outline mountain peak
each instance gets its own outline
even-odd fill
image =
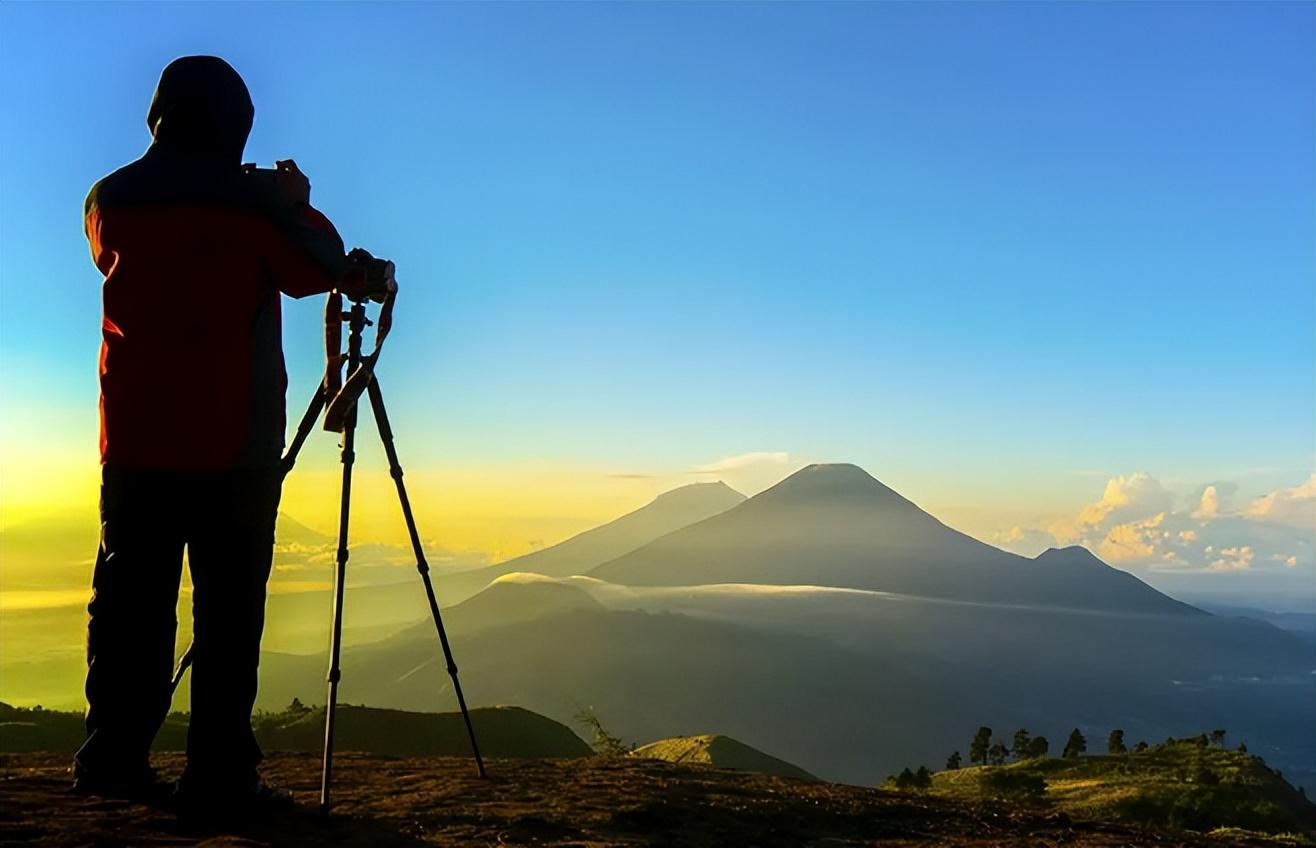
[[[806,466],[759,495],[756,499],[794,503],[817,501],[843,500],[905,507],[917,509],[915,505],[853,463],[817,463]]]
[[[660,493],[651,503],[656,504],[661,503],[666,504],[677,501],[714,499],[727,502],[728,507],[745,499],[743,495],[729,486],[721,480],[712,482],[691,483]]]
[[[1104,567],[1110,567],[1089,550],[1081,545],[1072,545],[1059,548],[1052,547],[1035,557],[1035,561],[1042,564],[1075,565],[1088,565],[1095,564]]]

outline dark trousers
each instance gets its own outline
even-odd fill
[[[186,780],[212,785],[251,781],[262,756],[249,723],[255,698],[267,579],[270,573],[281,476],[275,469],[214,472],[168,472],[107,468],[103,469],[100,506],[102,535],[93,578],[93,595],[89,607],[86,741],[75,757],[79,772],[125,776],[148,766],[150,745],[168,712],[177,625],[176,610],[185,547],[193,584],[192,610],[194,639]]]

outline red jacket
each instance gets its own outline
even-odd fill
[[[272,466],[277,462],[283,446],[285,375],[281,343],[280,292],[297,298],[331,290],[343,271],[343,244],[330,222],[308,206],[295,211],[253,184],[236,163],[225,165],[157,142],[143,158],[96,183],[86,201],[85,230],[95,264],[105,276],[100,373],[101,451],[103,464],[128,468],[199,471]]]

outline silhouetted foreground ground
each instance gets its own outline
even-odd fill
[[[824,846],[1039,846],[1222,845],[1219,841],[1151,833],[1111,824],[1071,821],[1064,816],[834,784],[805,782],[653,760],[493,760],[487,782],[476,777],[471,761],[454,758],[396,759],[346,754],[337,758],[336,813],[329,822],[321,821],[315,808],[319,769],[318,757],[310,754],[274,754],[263,769],[269,780],[294,792],[300,809],[273,823],[188,831],[169,813],[138,805],[77,797],[70,792],[64,755],[22,754],[0,758],[0,844],[53,846],[78,845],[335,846],[339,848],[410,846],[551,845],[556,846]],[[179,754],[158,757],[167,772],[176,773],[182,764]]]

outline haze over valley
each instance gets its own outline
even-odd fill
[[[1307,732],[1316,691],[1314,646],[1303,634],[1248,617],[1215,615],[1174,599],[1080,547],[1054,548],[1029,559],[960,534],[854,465],[810,465],[749,499],[720,483],[681,486],[634,512],[554,546],[493,566],[441,574],[437,585],[468,697],[475,705],[514,704],[569,724],[582,707],[592,707],[612,731],[635,743],[707,732],[725,734],[827,779],[870,784],[908,764],[944,760],[946,742],[981,724],[1026,727],[1057,739],[1070,727],[1123,728],[1130,737],[1154,742],[1193,728],[1223,726],[1298,782],[1315,780],[1316,746]],[[355,584],[348,590],[342,696],[347,702],[418,711],[451,709],[451,689],[417,580]],[[325,591],[271,594],[259,706],[270,709],[323,700]],[[74,703],[81,662],[57,651],[53,638],[24,657],[5,656],[4,700],[35,692],[55,707],[58,687]],[[326,542],[317,532],[285,519],[279,545],[289,551]],[[64,608],[59,627],[77,630],[82,610]]]

